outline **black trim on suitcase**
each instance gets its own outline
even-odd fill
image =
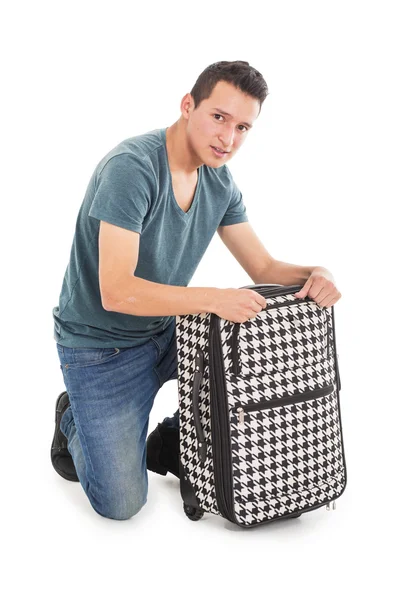
[[[230,521],[235,522],[233,509],[232,486],[232,471],[230,451],[230,434],[228,422],[228,409],[224,383],[224,368],[220,346],[219,317],[213,313],[210,320],[209,349],[210,393],[210,402],[211,424],[215,491],[218,508],[222,515]]]
[[[184,501],[184,503],[195,508],[200,508],[193,487],[185,473],[183,466],[179,459],[179,465],[180,487],[180,492]]]

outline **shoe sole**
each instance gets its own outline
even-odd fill
[[[60,476],[69,481],[79,482],[79,479],[76,473],[72,457],[67,455],[60,455],[59,453],[61,449],[55,446],[56,439],[60,430],[60,422],[63,415],[64,411],[62,413],[58,411],[58,406],[60,403],[62,396],[68,392],[62,392],[57,399],[56,404],[55,429],[54,435],[51,446],[51,451],[50,455],[52,464],[55,470]],[[70,468],[67,471],[61,468],[61,463]],[[53,451],[58,451],[58,454],[57,454]]]

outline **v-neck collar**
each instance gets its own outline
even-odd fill
[[[171,200],[175,207],[178,213],[185,219],[190,219],[198,203],[198,197],[200,189],[202,176],[202,167],[198,167],[198,177],[196,185],[195,192],[191,205],[186,213],[181,207],[180,207],[176,200],[173,188],[171,171],[170,169],[166,144],[166,128],[162,128],[160,131],[161,133],[164,145],[164,149],[166,160],[166,164],[168,172],[170,184],[170,192]]]

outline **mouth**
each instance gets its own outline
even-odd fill
[[[217,147],[211,146],[212,149],[214,153],[217,157],[222,157],[226,156],[229,152],[226,152],[221,149]]]

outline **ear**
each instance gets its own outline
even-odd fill
[[[191,94],[187,93],[182,99],[181,103],[180,108],[182,115],[186,118],[188,118],[190,113],[194,110],[194,100]]]

